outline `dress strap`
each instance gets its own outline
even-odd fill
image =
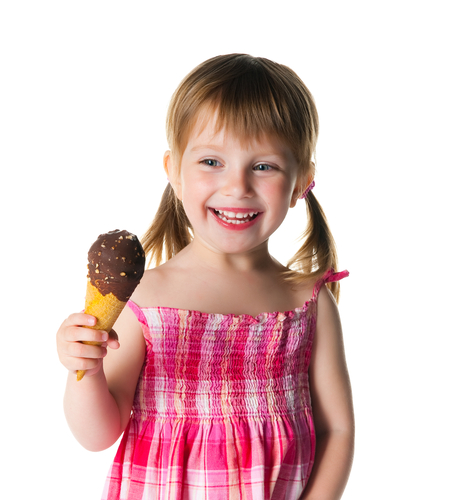
[[[130,300],[128,300],[127,305],[133,312],[137,318],[140,323],[146,325],[147,327],[147,320],[142,310],[137,304]]]
[[[332,267],[316,282],[313,290],[312,299],[316,301],[320,290],[323,285],[330,282],[335,282],[349,276],[349,272],[346,270],[340,272],[336,272]]]

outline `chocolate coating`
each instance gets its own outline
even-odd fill
[[[92,245],[88,253],[88,279],[90,279],[92,285],[98,289],[103,296],[112,293],[120,300],[124,302],[128,300],[143,276],[145,264],[145,253],[137,237],[133,234],[125,230],[117,230],[99,235],[98,239]]]

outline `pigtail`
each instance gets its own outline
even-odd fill
[[[296,254],[292,257],[288,263],[291,273],[288,274],[288,279],[295,282],[305,281],[306,278],[316,280],[323,276],[330,268],[338,269],[338,262],[335,242],[331,232],[325,215],[321,206],[312,192],[310,191],[305,198],[307,215],[307,227],[302,237],[304,240],[303,244]],[[327,283],[327,285],[338,303],[340,286],[338,282]]]
[[[146,256],[150,256],[150,262],[154,262],[155,266],[159,266],[163,260],[169,260],[192,241],[192,237],[190,231],[192,227],[186,214],[182,203],[177,197],[170,183],[169,182],[162,196],[158,210],[151,225],[141,240]],[[165,259],[162,257],[165,251]]]

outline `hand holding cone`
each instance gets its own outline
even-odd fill
[[[127,231],[115,230],[99,236],[88,252],[88,279],[85,303],[85,313],[97,317],[97,324],[92,328],[109,332],[144,274],[145,258],[145,253],[137,237]],[[83,378],[85,371],[81,370],[76,372],[78,381]],[[82,343],[93,345],[100,345],[100,343],[86,341]]]

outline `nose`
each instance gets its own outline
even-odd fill
[[[221,191],[226,196],[232,196],[237,199],[252,197],[252,192],[251,174],[246,169],[237,167],[230,167],[224,172],[223,185]]]

